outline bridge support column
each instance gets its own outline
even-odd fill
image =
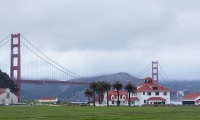
[[[158,84],[158,61],[154,62],[152,60],[152,80],[154,84]]]
[[[21,68],[20,61],[21,63],[20,57],[21,59],[20,52],[20,34],[11,34],[11,57],[10,76],[11,80],[14,80],[17,84],[19,91],[18,89],[17,95],[19,100],[21,99],[20,95],[21,87],[21,82],[18,81],[21,80]]]

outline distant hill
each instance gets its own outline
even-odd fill
[[[62,100],[65,101],[86,100],[84,93],[85,88],[89,88],[89,86],[79,85],[22,85],[22,99],[37,99],[41,97],[57,97]],[[107,75],[103,75],[99,76],[89,77],[83,80],[84,81],[90,82],[95,81],[107,81],[111,83],[112,84],[116,81],[121,81],[124,85],[129,82],[131,82],[136,85],[142,84],[144,80],[136,78],[127,73],[117,73],[115,74]]]
[[[133,84],[138,85],[143,83],[143,79],[141,79],[134,77],[131,75],[130,74],[121,72],[122,73],[117,73],[109,75],[105,75],[92,77],[87,78],[86,81],[90,81],[88,82],[95,81],[107,81],[111,83],[112,84],[117,81],[121,81],[124,85],[125,84],[129,82],[132,82]]]
[[[37,99],[41,97],[56,97],[61,100],[64,101],[78,101],[76,100],[82,101],[87,100],[87,99],[84,94],[84,90],[87,88],[89,88],[89,86],[85,85],[48,85],[44,84],[46,85],[22,85],[22,99]],[[116,81],[121,81],[123,84],[124,85],[129,82],[131,82],[137,86],[138,85],[142,84],[144,81],[143,79],[138,79],[127,73],[124,73],[120,72],[122,73],[118,73],[107,75],[96,76],[85,78],[86,79],[80,81],[84,81],[90,82],[95,81],[107,81],[111,83],[112,84]],[[175,81],[172,80],[167,82],[162,81],[164,82],[159,81],[159,84],[170,89],[172,91],[183,91],[196,92],[200,93],[200,80],[192,80],[188,81],[183,80]],[[175,94],[177,93],[173,93],[173,99],[178,99],[174,97],[177,95]]]

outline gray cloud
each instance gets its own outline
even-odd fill
[[[173,0],[157,0],[151,1],[145,0],[135,1],[129,0],[121,1],[117,0],[103,1],[79,0],[41,1],[37,0],[33,1],[27,1],[23,0],[17,1],[8,0],[0,3],[1,28],[0,31],[1,35],[0,40],[12,33],[20,33],[39,49],[53,58],[58,55],[69,60],[70,65],[61,60],[55,60],[64,66],[80,75],[86,76],[110,73],[125,71],[134,75],[153,60],[157,60],[162,64],[165,69],[167,74],[173,79],[199,79],[200,75],[195,71],[199,71],[200,57],[196,54],[200,52],[198,48],[200,44],[199,37],[200,39],[200,18],[199,14],[200,10],[199,6],[200,2],[197,0],[190,1],[184,0],[171,1]]]

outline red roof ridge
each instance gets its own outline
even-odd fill
[[[167,100],[161,97],[151,97],[148,99],[146,100],[162,100],[166,101]]]
[[[200,96],[200,93],[193,93],[189,94],[183,97],[183,99],[193,99],[199,96]]]
[[[138,100],[138,97],[130,97],[130,100],[134,101]],[[128,98],[127,99],[128,101]]]
[[[46,99],[44,100],[49,99],[58,99],[55,97],[42,97],[44,98],[39,98],[39,100],[43,100]]]

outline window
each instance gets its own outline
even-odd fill
[[[145,92],[143,92],[143,95],[145,95]]]
[[[6,95],[7,100],[8,99],[10,98],[10,94],[8,92]]]
[[[112,101],[112,104],[114,104],[114,101]]]
[[[114,96],[112,94],[111,99],[114,99]]]
[[[159,95],[159,92],[155,92],[155,95]]]
[[[146,103],[146,100],[144,100],[144,103]]]
[[[167,92],[165,92],[162,94],[166,96],[167,94]]]
[[[151,95],[151,92],[146,93],[149,95]]]
[[[132,96],[136,96],[136,93],[134,92],[132,92]]]
[[[122,99],[126,99],[125,95],[124,97],[123,95]]]
[[[153,89],[158,89],[158,87],[153,87]]]

